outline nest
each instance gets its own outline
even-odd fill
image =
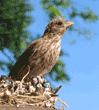
[[[5,106],[7,105],[19,107],[22,106],[30,105],[35,107],[50,108],[57,110],[54,106],[56,103],[57,99],[66,106],[68,107],[68,105],[60,99],[56,97],[59,95],[56,94],[58,91],[62,86],[62,84],[60,87],[53,89],[51,88],[49,83],[46,83],[46,80],[43,77],[37,76],[34,77],[34,76],[30,78],[30,81],[26,82],[24,82],[24,78],[29,74],[29,70],[28,73],[23,77],[21,81],[14,81],[9,77],[2,75],[1,74],[0,83],[0,106]],[[47,84],[47,88],[44,84],[45,83]],[[59,110],[63,110],[65,109],[61,109]]]

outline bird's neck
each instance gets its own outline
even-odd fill
[[[53,33],[47,33],[45,34],[41,37],[48,40],[52,40],[53,42],[53,40],[57,42],[62,39],[62,36],[64,36],[59,34]]]

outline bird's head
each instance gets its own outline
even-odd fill
[[[67,20],[60,18],[62,17],[55,17],[47,26],[45,30],[44,34],[49,34],[51,38],[54,34],[54,36],[57,35],[63,36],[63,35],[67,29],[67,28],[71,27],[74,23],[69,21],[65,21]]]

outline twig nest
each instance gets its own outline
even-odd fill
[[[48,82],[47,84],[45,79],[39,76],[37,76],[30,78],[30,81],[26,82],[24,82],[24,78],[30,73],[28,72],[22,79],[21,81],[14,81],[10,78],[3,75],[2,76],[0,79],[0,106],[5,105],[9,105],[13,106],[13,105],[17,107],[28,105],[34,106],[37,107],[51,108],[56,109],[54,106],[57,100],[57,96],[59,96],[55,94],[58,92],[58,91],[62,86],[59,87],[54,89],[51,88],[49,83]],[[42,83],[46,83],[47,85],[47,88],[44,84]],[[67,104],[65,103],[64,103],[65,105]]]

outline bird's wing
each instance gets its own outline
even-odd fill
[[[20,79],[21,76],[20,75],[24,74],[23,71],[23,70],[27,71],[25,70],[29,64],[29,58],[31,55],[32,54],[36,53],[35,52],[35,48],[38,43],[37,43],[39,39],[37,40],[36,40],[30,43],[28,46],[19,58],[16,62],[14,66],[12,68],[9,74],[10,77],[11,75],[12,79]],[[34,48],[34,53],[33,51]]]

